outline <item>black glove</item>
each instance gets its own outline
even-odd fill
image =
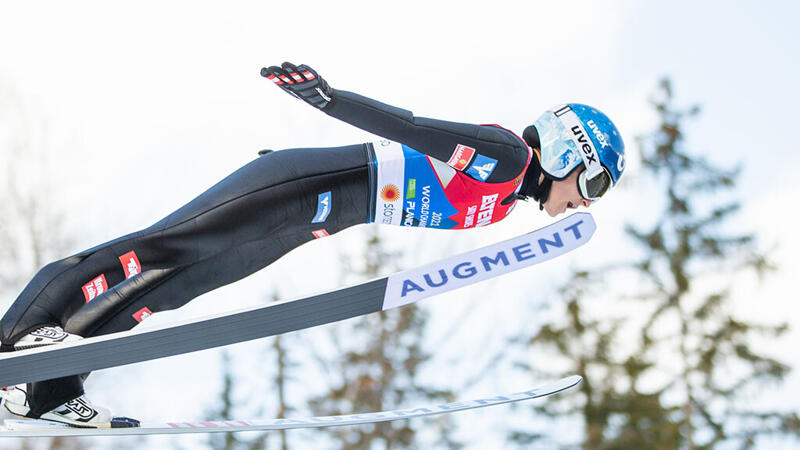
[[[312,69],[305,65],[296,66],[288,62],[283,62],[282,67],[274,66],[261,69],[261,75],[273,81],[285,91],[306,102],[319,109],[325,108],[332,98],[331,96],[332,90],[324,79],[323,79]]]

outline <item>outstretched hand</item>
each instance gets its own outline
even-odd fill
[[[296,66],[288,62],[284,62],[281,67],[273,66],[261,69],[261,75],[273,81],[285,91],[319,109],[324,109],[331,100],[331,96],[332,90],[325,80],[320,77],[314,70],[303,64]]]

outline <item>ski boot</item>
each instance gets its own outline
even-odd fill
[[[49,421],[76,427],[87,428],[103,428],[134,427],[139,426],[138,420],[121,417],[112,417],[110,411],[106,408],[93,404],[85,395],[81,396],[66,402],[50,411],[45,413],[38,417],[39,421]],[[54,344],[74,342],[83,339],[81,336],[65,332],[60,326],[42,326],[25,335],[14,344],[14,350],[25,350]],[[31,410],[28,401],[27,384],[23,384],[15,386],[0,388],[0,399],[7,410],[12,414],[30,419],[29,414]]]
[[[81,336],[65,332],[60,326],[42,326],[30,332],[17,341],[14,345],[14,350],[22,350],[60,343],[68,343],[83,339]]]
[[[111,428],[111,412],[106,408],[95,405],[84,395],[61,405],[50,411],[41,415],[38,419],[56,422],[83,428]],[[30,411],[27,398],[26,385],[19,385],[12,387],[7,387],[0,389],[0,396],[4,400],[3,404],[10,413],[19,416],[26,417]]]

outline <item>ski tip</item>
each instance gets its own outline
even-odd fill
[[[569,384],[569,388],[576,386],[582,382],[583,381],[583,377],[578,375],[573,375],[566,377],[563,379],[565,383]]]
[[[537,392],[538,395],[534,396],[534,398],[556,394],[573,388],[582,382],[583,378],[578,375],[570,375],[549,384],[541,386],[533,390],[533,392]]]
[[[570,215],[567,219],[571,219],[575,221],[581,220],[587,227],[589,229],[587,234],[593,235],[596,230],[597,226],[595,221],[591,213],[583,211],[585,212],[576,212]]]
[[[571,224],[564,229],[566,230],[571,230],[576,233],[575,237],[582,243],[587,242],[595,233],[597,229],[597,225],[591,213],[587,212],[575,212],[557,222],[563,224]]]

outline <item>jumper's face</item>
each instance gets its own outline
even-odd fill
[[[581,165],[570,173],[564,180],[553,181],[548,198],[544,204],[544,208],[551,217],[564,213],[568,209],[574,209],[580,206],[589,207],[592,202],[586,199],[581,196],[578,187],[578,175],[586,169]]]

